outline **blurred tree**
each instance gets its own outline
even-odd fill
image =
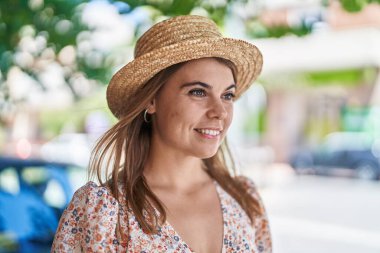
[[[210,18],[214,20],[217,24],[222,25],[226,14],[227,8],[231,3],[236,2],[247,2],[247,0],[240,0],[236,1],[230,0],[121,0],[130,6],[131,10],[143,6],[150,6],[154,8],[159,11],[160,15],[167,16],[173,16],[190,14],[194,9],[199,8],[204,10],[208,14]]]
[[[322,6],[328,6],[331,2],[336,1],[340,2],[341,5],[345,11],[350,12],[359,12],[365,7],[369,4],[380,4],[380,0],[322,0],[320,9],[310,13],[306,13],[302,15],[299,13],[298,22],[299,23],[290,25],[286,24],[267,26],[260,20],[257,15],[251,16],[246,19],[247,34],[252,37],[257,38],[269,38],[267,37],[278,38],[287,35],[293,34],[299,36],[304,36],[311,33],[313,29],[325,21],[325,16],[323,12]],[[257,4],[262,4],[265,8],[265,3],[259,3],[261,2],[256,0]],[[256,1],[254,0],[247,0],[250,1]]]
[[[4,77],[13,63],[12,57],[19,44],[20,40],[23,35],[22,29],[29,25],[33,29],[32,33],[37,34],[41,33],[44,37],[48,37],[49,41],[55,48],[58,51],[68,44],[75,44],[75,39],[79,31],[83,29],[80,25],[78,18],[75,14],[75,7],[82,1],[78,0],[69,0],[65,1],[59,0],[52,0],[44,2],[43,0],[27,1],[28,0],[16,1],[9,0],[7,1],[0,1],[0,48],[1,70]]]
[[[40,74],[47,65],[57,64],[61,67],[64,74],[64,81],[71,91],[75,99],[81,98],[84,94],[75,87],[73,76],[80,77],[100,83],[106,83],[119,63],[105,52],[91,52],[87,54],[78,53],[78,37],[84,31],[93,32],[94,28],[83,23],[82,12],[89,0],[2,0],[0,5],[0,109],[6,103],[16,103],[23,98],[11,98],[6,83],[10,69],[15,66],[24,73],[33,78],[42,90],[47,90],[46,85],[41,80]],[[259,11],[263,6],[263,2],[256,0],[203,0],[109,0],[108,3],[115,5],[120,15],[128,15],[138,8],[145,7],[149,8],[153,11],[150,18],[155,22],[163,17],[181,15],[192,13],[207,15],[222,27],[227,12],[240,17],[246,23],[248,33],[255,37],[280,37],[290,33],[296,34],[300,36],[310,33],[311,29],[310,23],[303,23],[298,27],[264,27],[258,20]],[[380,0],[339,0],[347,11],[360,11],[365,5],[375,2],[380,3]],[[135,33],[139,32],[138,25]]]
[[[341,3],[344,9],[350,12],[356,12],[360,11],[367,5],[371,3],[376,3],[380,4],[380,0],[340,0]]]
[[[23,98],[14,99],[10,97],[9,88],[6,84],[9,72],[15,65],[21,71],[35,80],[42,90],[46,90],[46,88],[38,76],[44,68],[52,62],[55,62],[63,67],[67,67],[66,72],[68,74],[77,72],[82,66],[66,63],[57,56],[66,46],[75,46],[78,33],[86,28],[80,21],[80,12],[75,11],[80,8],[82,0],[50,0],[46,1],[40,0],[7,0],[5,1],[0,1],[0,42],[0,109],[6,104],[12,104],[23,100]],[[68,80],[70,76],[65,74],[64,79],[71,89],[75,97],[78,96]]]
[[[0,114],[5,104],[16,104],[25,100],[25,97],[12,97],[7,81],[10,70],[14,67],[31,77],[42,90],[48,90],[47,86],[41,79],[41,73],[50,65],[60,66],[64,74],[64,81],[71,91],[75,99],[81,98],[84,94],[77,90],[73,82],[73,76],[78,76],[101,83],[107,83],[118,63],[105,52],[90,52],[91,55],[78,52],[78,36],[85,37],[96,29],[85,24],[82,19],[82,13],[88,3],[93,1],[83,0],[1,0],[0,6]],[[115,1],[104,1],[115,6],[120,15],[128,15],[138,8],[145,7],[155,10],[151,16],[153,20],[158,20],[163,16],[172,16],[188,14],[195,10],[209,16],[220,25],[223,25],[224,16],[226,15],[228,6],[233,0],[208,1],[192,0],[133,0]],[[87,30],[89,33],[82,33]],[[242,0],[238,2],[246,2]]]

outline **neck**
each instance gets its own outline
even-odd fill
[[[162,188],[182,191],[186,191],[189,189],[194,189],[194,186],[206,183],[210,181],[210,177],[204,169],[202,160],[200,158],[189,156],[185,156],[173,151],[171,152],[167,149],[156,147],[152,145],[147,162],[144,169],[144,175],[151,188]]]

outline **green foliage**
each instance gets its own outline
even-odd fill
[[[358,12],[362,10],[365,6],[371,3],[380,3],[380,0],[340,0],[341,3],[343,8],[349,12]]]
[[[365,77],[365,70],[359,69],[354,69],[350,70],[332,71],[318,72],[314,72],[305,74],[306,77],[310,84],[315,86],[328,85],[339,83],[344,85],[349,86],[361,84],[361,81],[363,81]]]
[[[123,2],[127,3],[131,8],[132,10],[138,7],[143,6],[150,6],[160,11],[163,15],[168,16],[172,16],[188,14],[194,7],[199,5],[201,1],[197,0],[125,0],[121,2]]]
[[[191,13],[194,9],[198,7],[202,8],[207,11],[210,18],[220,25],[223,25],[223,21],[226,14],[228,6],[234,1],[232,0],[227,0],[226,4],[215,6],[209,3],[213,1],[189,0],[122,0],[126,3],[131,7],[131,10],[141,6],[148,6],[152,7],[160,12],[164,16],[171,16],[186,15]],[[238,0],[239,2],[245,2],[245,0]]]
[[[76,46],[78,33],[89,29],[80,21],[83,4],[89,2],[88,0],[48,0],[42,1],[24,0],[20,1],[16,0],[1,0],[0,5],[0,85],[2,85],[1,78],[6,79],[7,73],[14,64],[14,56],[18,49],[19,42],[23,36],[28,35],[34,37],[41,35],[46,38],[47,42],[46,47],[52,48],[56,56],[62,48],[69,45]],[[132,11],[136,8],[142,6],[149,6],[158,11],[159,15],[166,16],[172,16],[189,14],[194,9],[198,7],[202,8],[208,12],[211,18],[219,24],[222,24],[228,5],[232,0],[226,1],[226,4],[219,6],[214,6],[207,1],[193,0],[123,0],[119,2],[127,3],[130,7],[128,11]],[[81,58],[77,56],[74,72],[78,71],[83,73],[90,79],[98,80],[102,83],[107,83],[112,73],[112,68],[116,65],[103,54],[100,66],[93,66]],[[23,67],[23,71],[29,74],[38,81],[36,77],[38,70]],[[118,1],[110,0],[111,4]],[[37,54],[32,57],[39,57]]]
[[[244,132],[249,136],[253,136],[264,133],[266,130],[266,126],[267,120],[266,116],[267,114],[265,110],[262,110],[257,113],[248,113],[248,114],[245,120],[243,127]]]
[[[257,16],[246,22],[246,26],[248,35],[254,38],[279,38],[284,36],[294,34],[292,35],[303,36],[310,34],[312,31],[313,23],[307,23],[303,22],[299,25],[290,27],[285,25],[281,26],[276,26],[268,27],[264,25],[259,21]],[[343,8],[344,9],[349,12],[358,12],[362,10],[365,6],[371,3],[376,3],[380,4],[380,0],[339,0]],[[326,0],[322,0],[321,4],[324,6],[328,6],[330,1]]]
[[[247,34],[252,37],[255,38],[278,38],[282,37],[286,35],[293,34],[301,37],[310,33],[311,33],[311,27],[309,26],[303,25],[299,27],[278,26],[270,27],[266,27],[258,21],[257,20],[253,20],[247,23]]]
[[[55,58],[62,48],[70,45],[76,48],[78,34],[89,29],[80,21],[82,7],[90,0],[46,0],[42,1],[24,0],[1,0],[0,5],[0,87],[5,95],[3,99],[8,100],[7,94],[2,87],[2,80],[6,79],[8,71],[15,64],[14,56],[18,49],[20,40],[25,34],[33,37],[42,36],[47,40],[46,48],[53,48]],[[221,27],[230,5],[239,2],[244,4],[248,0],[227,1],[216,4],[212,1],[190,0],[123,0],[119,1],[109,0],[110,3],[122,2],[128,4],[129,8],[126,12],[131,12],[138,7],[145,6],[149,7],[156,11],[155,17],[160,16],[173,16],[189,14],[197,8],[204,11]],[[77,54],[75,63],[71,68],[71,73],[78,72],[84,73],[87,78],[99,81],[101,83],[107,83],[112,74],[115,63],[109,56],[102,54],[100,63],[95,66]],[[268,37],[281,37],[290,34],[303,36],[311,32],[311,26],[303,23],[298,27],[265,27],[256,19],[246,21],[249,35],[257,38]],[[380,3],[380,0],[340,0],[344,8],[350,11],[358,11],[367,4],[373,2]],[[38,80],[36,76],[40,70],[35,68],[21,67],[23,71]],[[312,75],[309,79],[318,81],[326,75]],[[352,73],[345,78],[358,78],[359,73]],[[67,75],[66,80],[70,80],[70,74]],[[38,58],[39,54],[32,57]]]
[[[279,73],[268,74],[260,78],[260,83],[264,85],[269,90],[282,90],[298,92],[305,91],[313,87],[334,86],[344,88],[353,87],[365,84],[373,84],[373,83],[377,76],[377,68],[367,68],[365,69],[356,69],[340,70],[305,72]]]
[[[31,4],[38,1],[28,1],[4,0],[0,2],[0,50],[1,64],[0,68],[4,75],[13,63],[11,53],[13,53],[17,47],[22,35],[21,31],[26,26],[30,25],[35,34],[42,34],[48,38],[48,44],[53,46],[58,51],[67,45],[74,45],[78,33],[85,28],[80,24],[78,14],[75,8],[83,1],[79,0],[52,0],[42,1],[41,5]]]

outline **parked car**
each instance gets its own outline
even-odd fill
[[[291,159],[290,163],[297,172],[302,173],[306,171],[310,171],[318,173],[330,173],[337,169],[343,169],[349,172],[355,176],[362,179],[373,180],[380,179],[380,140],[377,140],[365,133],[351,132],[336,132],[328,135],[320,146],[312,150],[304,149],[298,151]]]
[[[23,160],[18,158],[0,157],[0,252],[50,252],[51,244],[61,215],[76,189],[83,184],[86,178],[86,171],[82,168],[76,167],[69,164],[48,162],[40,160]]]

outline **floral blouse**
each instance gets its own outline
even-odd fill
[[[98,186],[93,182],[89,182],[76,192],[62,216],[56,233],[51,252],[63,253],[70,252],[116,252],[145,253],[152,252],[185,253],[195,253],[181,238],[177,232],[166,222],[160,228],[158,233],[153,235],[145,234],[139,225],[131,209],[127,209],[125,203],[118,203],[107,188]],[[215,181],[216,188],[220,199],[224,225],[224,229],[222,253],[238,252],[263,253],[272,253],[272,247],[268,221],[266,215],[255,218],[253,224],[238,203]],[[262,203],[261,199],[253,182],[245,177],[240,177],[243,184],[248,188],[250,193]],[[119,242],[117,234],[118,212],[120,216],[119,220],[121,228],[128,230],[128,242]]]

